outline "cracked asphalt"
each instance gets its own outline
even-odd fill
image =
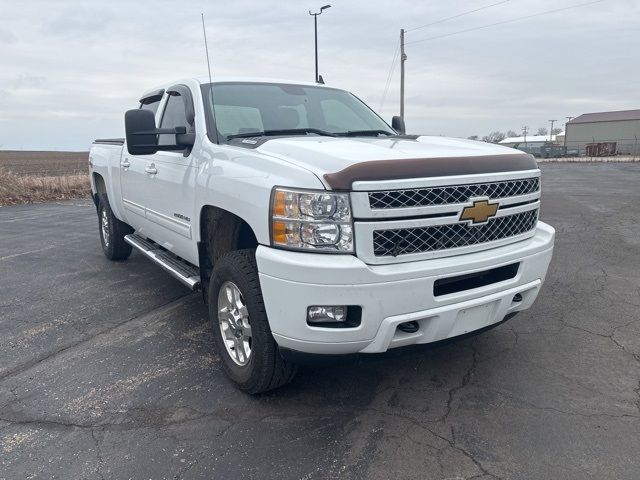
[[[543,219],[557,228],[556,250],[547,281],[534,307],[485,334],[446,344],[395,351],[347,363],[302,368],[292,385],[256,398],[239,393],[225,379],[213,347],[211,329],[202,300],[136,253],[125,263],[111,263],[101,254],[94,207],[87,201],[0,208],[0,478],[123,479],[130,478],[385,479],[638,479],[640,470],[640,164],[544,164],[543,169]]]

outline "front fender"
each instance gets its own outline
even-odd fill
[[[236,147],[212,145],[210,152],[200,165],[196,181],[196,210],[194,214],[196,239],[200,241],[201,230],[200,215],[204,206],[214,206],[225,210],[243,219],[253,230],[259,243],[267,245],[270,243],[269,232],[269,207],[272,188],[277,185],[300,188],[324,189],[322,182],[311,172],[288,162],[251,151],[245,151]]]

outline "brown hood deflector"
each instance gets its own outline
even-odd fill
[[[378,181],[414,178],[423,178],[505,172],[536,169],[537,165],[533,156],[528,154],[504,154],[496,155],[457,157],[426,158],[371,161],[362,162],[350,166],[338,172],[325,174],[323,179],[335,190],[350,190],[354,181]]]

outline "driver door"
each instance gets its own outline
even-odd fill
[[[198,260],[196,244],[193,240],[194,236],[193,227],[194,223],[193,214],[195,199],[195,180],[197,169],[194,165],[194,156],[191,149],[176,151],[162,151],[142,157],[145,161],[145,190],[147,199],[145,213],[147,224],[147,235],[166,249],[197,265]],[[196,129],[193,100],[189,88],[184,85],[178,85],[167,89],[158,124],[158,128],[186,127],[188,133],[195,133]],[[161,134],[158,139],[158,145],[169,145],[175,143],[175,135]]]

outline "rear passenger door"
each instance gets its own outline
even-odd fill
[[[194,221],[191,217],[193,213],[196,169],[191,149],[178,151],[159,151],[155,154],[145,156],[146,163],[145,167],[146,185],[144,189],[146,197],[146,219],[148,223],[148,236],[169,250],[193,263],[197,263],[197,250],[192,227]],[[186,127],[188,133],[195,133],[196,129],[193,98],[190,89],[184,85],[177,85],[167,89],[159,117],[158,128]],[[175,135],[159,135],[158,145],[175,144]]]

